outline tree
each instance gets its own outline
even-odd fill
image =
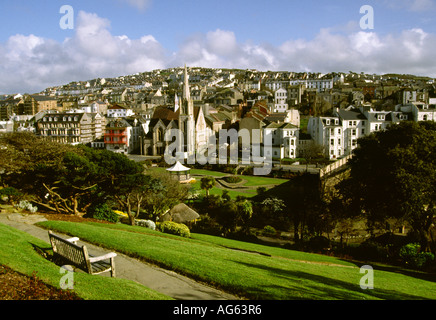
[[[423,248],[427,248],[429,230],[434,220],[436,209],[436,158],[436,123],[428,122],[403,122],[384,131],[376,132],[359,140],[359,147],[354,151],[354,155],[350,162],[351,169],[350,176],[338,186],[345,200],[350,202],[359,212],[365,216],[371,229],[378,223],[383,223],[389,218],[403,219],[410,224]]]
[[[183,185],[166,172],[164,173],[154,172],[150,174],[150,179],[148,184],[145,189],[145,193],[143,194],[142,203],[144,208],[154,221],[159,221],[160,219],[165,213],[176,205],[188,199],[189,195],[189,188],[187,185]]]
[[[204,176],[206,177],[201,178],[201,189],[205,190],[206,191],[206,195],[208,198],[209,194],[209,190],[213,188],[215,184],[215,180],[214,178],[209,176]]]

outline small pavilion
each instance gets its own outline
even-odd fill
[[[167,169],[167,171],[179,181],[182,182],[186,182],[190,180],[191,178],[190,171],[191,169],[181,164],[180,161],[177,161],[172,167]]]

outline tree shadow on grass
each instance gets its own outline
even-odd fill
[[[241,262],[242,261],[233,261],[250,268],[256,268],[266,270],[276,277],[283,277],[283,285],[271,284],[266,283],[260,288],[249,288],[249,295],[256,299],[266,299],[274,299],[293,300],[293,299],[316,300],[356,300],[373,299],[396,300],[432,300],[428,298],[417,296],[391,290],[380,289],[376,287],[373,289],[361,289],[359,282],[352,283],[332,278],[301,271],[286,270],[279,268],[271,267],[264,265]],[[268,293],[269,289],[273,290],[276,293]]]
[[[359,268],[364,265],[368,265],[373,266],[374,270],[378,270],[383,271],[395,273],[418,279],[432,282],[436,282],[436,274],[428,272],[410,269],[401,266],[391,265],[385,265],[377,262],[373,262],[369,261],[363,262],[355,261],[347,259],[339,259],[339,260],[348,262],[353,264]]]

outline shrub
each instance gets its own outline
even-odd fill
[[[158,222],[156,226],[158,230],[164,233],[166,233],[180,236],[189,238],[190,236],[190,231],[188,227],[186,225],[177,223],[172,221],[164,221],[166,222],[159,223]]]
[[[429,252],[420,252],[420,245],[417,243],[409,243],[402,247],[399,254],[405,264],[410,266],[413,268],[417,268],[419,269],[423,267],[428,263],[434,260],[434,255]]]
[[[207,215],[202,215],[201,217],[192,228],[192,232],[218,236],[221,235],[221,226],[212,218],[209,215],[205,214]]]
[[[91,217],[95,219],[109,221],[109,222],[113,222],[115,223],[119,221],[119,215],[115,212],[105,203],[101,204],[99,204],[95,206],[91,207],[87,214],[88,217]]]
[[[153,221],[149,220],[141,220],[137,219],[136,218],[135,223],[138,226],[145,227],[149,229],[154,230],[156,229],[156,225]]]
[[[272,236],[276,235],[277,232],[275,228],[269,225],[268,225],[264,227],[262,231],[262,235],[267,236]]]
[[[31,213],[35,213],[38,209],[37,207],[32,205],[29,201],[25,200],[21,200],[17,207],[21,209],[27,210],[31,212]]]
[[[11,203],[13,205],[19,198],[23,196],[21,192],[16,189],[12,187],[7,187],[5,188],[0,188],[0,200],[3,201]]]
[[[223,180],[228,183],[238,183],[242,181],[242,178],[241,178],[237,176],[230,176],[228,177],[224,177]]]

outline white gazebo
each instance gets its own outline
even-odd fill
[[[178,181],[183,182],[188,181],[191,179],[190,172],[191,169],[181,164],[180,161],[177,161],[172,167],[167,169],[167,170],[172,176],[176,177]]]

